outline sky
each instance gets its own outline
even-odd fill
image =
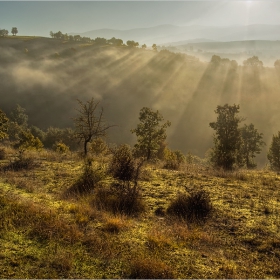
[[[43,36],[49,36],[50,31],[56,32],[60,30],[63,33],[69,33],[73,32],[80,33],[102,28],[117,29],[123,30],[137,28],[145,28],[165,24],[171,24],[179,26],[196,25],[221,26],[255,24],[280,24],[280,1],[276,0],[272,1],[267,0],[263,1],[233,1],[229,0],[225,1],[199,1],[194,1],[0,1],[0,29],[6,29],[10,32],[12,27],[17,27],[19,32],[18,35]]]

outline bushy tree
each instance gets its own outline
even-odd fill
[[[153,43],[152,48],[154,51],[157,51],[157,46],[158,45],[154,44]]]
[[[140,122],[135,129],[131,130],[131,132],[136,134],[138,143],[135,146],[136,151],[143,156],[148,160],[149,160],[156,154],[160,147],[160,144],[167,138],[166,132],[166,128],[172,124],[168,121],[163,124],[160,123],[164,120],[161,114],[157,111],[153,112],[150,108],[144,107],[140,110],[140,114],[139,118]]]
[[[0,112],[0,140],[2,140],[7,137],[8,137],[7,130],[8,132],[8,124],[9,120],[6,115],[1,109]]]
[[[269,161],[272,168],[273,169],[279,171],[280,169],[280,132],[279,130],[277,135],[273,135],[272,140],[271,147],[270,145],[269,151],[267,156]]]
[[[263,67],[263,62],[259,60],[260,59],[256,56],[252,56],[254,57],[249,58],[243,62],[243,65],[246,66],[252,67],[259,68]]]
[[[10,120],[13,122],[16,122],[19,126],[26,127],[28,126],[28,115],[26,113],[26,109],[22,107],[18,104],[17,104],[15,109],[11,112],[10,116]]]
[[[15,143],[14,147],[17,148],[22,151],[33,149],[39,150],[39,149],[43,148],[43,144],[38,137],[34,137],[30,131],[21,131],[19,135],[19,140]]]
[[[14,37],[18,32],[18,31],[17,27],[13,27],[11,31],[11,32],[13,35]]]
[[[9,30],[4,29],[0,29],[0,36],[3,37],[7,36],[9,32],[7,31]]]
[[[258,132],[259,131],[255,128],[253,124],[247,125],[245,124],[240,130],[241,134],[242,142],[240,149],[239,156],[240,165],[241,165],[245,164],[247,168],[251,168],[256,166],[254,159],[256,156],[257,153],[258,155],[261,151],[261,149],[265,144],[266,143],[262,140],[263,138],[263,134]]]
[[[134,41],[128,40],[127,42],[127,46],[132,47],[138,47],[139,45],[139,43]]]
[[[217,167],[221,167],[229,170],[233,168],[234,164],[238,163],[238,157],[239,151],[241,144],[241,133],[238,126],[243,119],[237,116],[239,112],[239,105],[235,105],[231,106],[227,104],[223,106],[217,106],[215,112],[218,116],[216,122],[211,122],[210,127],[214,129],[216,134],[214,136],[214,145],[213,152],[211,160]]]

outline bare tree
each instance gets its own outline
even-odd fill
[[[79,143],[83,142],[84,154],[85,158],[88,152],[87,147],[88,143],[89,143],[95,138],[102,137],[106,135],[106,131],[112,126],[106,124],[103,118],[103,108],[97,113],[97,109],[100,102],[95,101],[93,97],[92,99],[84,103],[78,99],[79,107],[77,110],[79,114],[74,120],[75,128],[75,137],[78,139]]]

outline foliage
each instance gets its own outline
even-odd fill
[[[61,142],[56,142],[53,147],[53,149],[57,152],[62,154],[65,153],[69,152],[69,147],[67,145],[60,141]]]
[[[269,151],[267,156],[269,161],[272,168],[273,169],[279,171],[280,169],[280,132],[279,130],[277,135],[273,135],[272,140],[272,142],[270,146]]]
[[[43,142],[46,148],[52,148],[55,143],[58,142],[62,142],[66,145],[70,147],[71,150],[73,150],[77,149],[78,145],[75,140],[74,135],[74,130],[70,128],[65,128],[63,129],[59,128],[49,127],[46,132],[45,135],[44,140]]]
[[[10,119],[11,121],[16,123],[20,126],[26,128],[28,125],[28,115],[24,112],[26,112],[26,109],[22,107],[18,104],[14,110],[13,109],[10,115]]]
[[[277,70],[278,69],[280,68],[280,60],[279,59],[275,61],[274,66]]]
[[[8,137],[7,130],[8,132],[8,124],[9,120],[6,115],[1,109],[0,112],[0,140],[4,139],[4,138]]]
[[[163,117],[158,111],[154,112],[150,108],[144,107],[140,110],[140,114],[139,118],[140,122],[135,129],[131,130],[131,132],[136,134],[138,143],[135,146],[136,151],[141,155],[145,156],[148,161],[156,154],[160,147],[160,145],[166,138],[166,128],[172,124],[168,121],[162,125],[160,124],[163,120]]]
[[[83,143],[84,152],[84,156],[86,156],[88,152],[87,145],[95,138],[101,137],[106,135],[106,131],[111,127],[106,124],[103,118],[103,108],[101,108],[101,112],[97,113],[97,108],[100,102],[96,102],[93,98],[85,103],[79,100],[78,101],[80,108],[76,111],[78,111],[78,116],[74,119],[75,129],[75,136],[78,140],[78,141]]]
[[[167,213],[180,217],[187,220],[189,222],[204,222],[210,215],[212,211],[212,206],[210,198],[208,193],[204,190],[193,191],[190,195],[183,194],[179,194],[175,200],[171,202],[167,210]]]
[[[92,160],[90,158],[86,158],[84,163],[83,170],[82,174],[81,175],[75,183],[66,191],[65,195],[74,194],[78,195],[85,194],[92,192],[98,185],[99,182],[103,180],[106,176],[106,170],[104,166],[102,165],[97,164],[93,164]]]
[[[18,32],[18,31],[17,27],[13,27],[11,31],[11,32],[13,35],[14,37]]]
[[[139,43],[134,41],[128,40],[127,42],[127,46],[130,47],[138,47],[139,45]]]
[[[152,46],[153,51],[157,51],[157,46],[158,45],[154,44]]]
[[[127,214],[131,214],[142,210],[142,205],[141,201],[140,190],[138,186],[138,182],[140,171],[143,161],[138,161],[133,158],[132,151],[128,145],[122,145],[114,151],[112,160],[110,164],[109,171],[117,181],[111,185],[111,190],[115,197],[114,207],[115,211],[117,208],[119,212],[123,212]]]
[[[108,150],[108,147],[105,141],[101,138],[97,138],[93,140],[90,147],[92,152],[97,155],[105,154]]]
[[[216,131],[216,135],[214,137],[214,145],[213,152],[211,160],[217,167],[221,167],[229,170],[233,168],[234,164],[238,163],[238,153],[240,148],[241,142],[241,134],[238,126],[242,119],[236,115],[239,113],[239,106],[235,105],[231,106],[227,104],[223,106],[217,106],[217,110],[215,110],[215,113],[218,114],[216,122],[211,122],[209,126]]]
[[[252,67],[259,68],[263,67],[263,62],[259,60],[260,59],[256,56],[252,56],[254,57],[249,58],[243,62],[243,65],[246,66]]]
[[[3,37],[7,36],[9,32],[7,31],[9,30],[4,29],[0,29],[0,36]]]
[[[181,164],[185,162],[186,160],[186,158],[181,151],[178,150],[174,151],[169,150],[171,149],[166,148],[164,152],[164,157],[165,163],[164,167],[168,169],[178,170]]]
[[[254,128],[254,124],[246,125],[246,124],[240,129],[241,133],[242,143],[239,152],[239,165],[241,165],[245,164],[247,168],[251,168],[257,166],[255,165],[254,160],[255,156],[261,152],[261,147],[265,145],[264,141],[261,139],[263,138],[263,134],[258,132],[258,130]]]
[[[22,151],[30,149],[34,149],[38,150],[42,148],[43,148],[43,144],[40,140],[39,138],[33,136],[31,132],[22,130],[19,135],[19,139],[14,145],[14,147]]]
[[[119,39],[117,39],[114,37],[112,37],[109,41],[108,39],[108,43],[109,43],[115,46],[122,46],[123,44],[123,40]]]

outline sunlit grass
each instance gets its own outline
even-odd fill
[[[82,169],[82,161],[75,157],[62,160],[54,156],[47,158],[43,151],[37,158],[42,163],[30,171],[15,171],[1,172],[0,230],[1,234],[0,257],[3,261],[0,265],[2,277],[13,278],[124,278],[138,275],[164,278],[168,277],[191,278],[279,278],[280,237],[278,232],[279,218],[279,193],[280,177],[275,173],[265,170],[242,170],[234,172],[226,172],[219,170],[213,170],[208,166],[198,162],[185,164],[180,171],[161,169],[159,165],[146,165],[146,179],[139,182],[142,190],[142,196],[147,207],[145,212],[136,217],[128,217],[96,208],[91,193],[81,197],[61,198],[64,191],[76,181]],[[208,192],[213,206],[213,215],[202,224],[189,223],[185,220],[167,215],[166,209],[179,192],[187,193],[204,188]],[[163,211],[161,215],[156,215],[154,211],[160,207]],[[0,161],[1,166],[5,165],[6,159]],[[102,184],[111,184],[109,179]]]

